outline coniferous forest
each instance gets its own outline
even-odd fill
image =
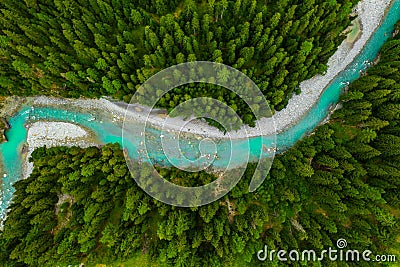
[[[201,60],[223,63],[238,69],[250,77],[260,88],[268,100],[272,110],[280,110],[285,107],[292,94],[299,91],[298,86],[300,82],[326,70],[327,61],[345,37],[343,33],[353,18],[349,16],[357,0],[324,1],[320,0],[300,1],[296,0],[272,1],[241,0],[237,1],[194,0],[178,1],[155,0],[149,1],[113,0],[23,1],[5,0],[0,2],[0,58],[0,95],[51,95],[69,97],[99,97],[105,95],[124,100],[128,102],[141,84],[158,71],[179,63]],[[189,97],[210,96],[231,105],[235,104],[235,109],[242,118],[249,112],[244,103],[228,90],[205,85],[177,88],[159,101],[159,106],[167,109],[175,107]]]
[[[164,204],[150,197],[138,186],[128,170],[121,146],[115,144],[87,148],[71,147],[38,148],[32,154],[34,169],[29,177],[14,184],[16,191],[0,236],[0,266],[64,266],[105,264],[112,266],[283,266],[376,266],[376,262],[332,262],[327,259],[321,262],[272,261],[260,262],[256,253],[267,245],[270,250],[321,250],[335,246],[338,239],[347,239],[349,249],[370,250],[373,254],[400,254],[400,35],[388,41],[381,50],[379,62],[368,70],[366,74],[350,85],[340,99],[340,108],[332,114],[330,119],[287,151],[276,156],[266,180],[255,192],[248,192],[248,186],[255,169],[254,164],[248,164],[244,176],[231,192],[216,202],[196,208],[180,208]],[[283,109],[292,95],[299,92],[300,82],[326,70],[326,62],[346,36],[342,34],[354,18],[350,15],[358,0],[293,0],[271,1],[241,0],[130,1],[126,0],[28,0],[22,1],[0,0],[0,96],[20,95],[25,96],[47,95],[72,98],[109,96],[128,102],[143,82],[159,71],[175,64],[200,60],[224,63],[245,73],[259,86],[274,111]],[[159,107],[170,109],[191,98],[207,96],[226,102],[250,125],[254,119],[245,103],[227,90],[209,85],[197,84],[177,88],[157,102]],[[216,176],[205,172],[191,173],[172,168],[158,168],[161,173],[175,183],[190,186],[209,183]],[[150,177],[151,169],[144,163],[137,163],[137,176]]]
[[[178,208],[163,204],[151,198],[139,188],[129,173],[121,150],[118,145],[109,144],[101,148],[39,148],[32,155],[35,167],[30,177],[15,184],[15,197],[0,237],[0,261],[7,266],[64,266],[68,264],[115,263],[129,261],[132,266],[238,266],[281,266],[282,262],[259,262],[255,254],[266,245],[271,249],[311,249],[320,250],[329,246],[334,247],[337,239],[344,238],[352,249],[371,250],[373,255],[399,252],[400,181],[400,63],[400,39],[398,35],[383,46],[379,63],[371,68],[366,75],[350,85],[347,92],[341,96],[341,108],[334,112],[330,121],[318,127],[313,134],[303,139],[286,152],[276,157],[267,179],[255,193],[248,193],[248,184],[255,166],[248,164],[245,176],[230,193],[218,201],[198,208]],[[209,173],[186,173],[173,169],[163,169],[164,175],[189,186],[214,179]],[[321,266],[375,266],[377,262],[338,262],[323,261]],[[145,165],[141,165],[138,175],[150,175]],[[315,262],[307,262],[306,266],[320,266]],[[289,262],[290,266],[301,266],[299,262]]]

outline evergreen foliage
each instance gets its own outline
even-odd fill
[[[279,110],[285,107],[293,93],[297,91],[300,82],[326,70],[327,61],[345,37],[341,34],[351,21],[349,15],[357,0],[324,1],[320,0],[306,1],[259,1],[251,0],[229,1],[225,0],[217,1],[176,1],[154,0],[150,1],[106,0],[90,0],[46,1],[42,0],[22,1],[5,0],[0,2],[0,95],[51,95],[67,97],[99,97],[105,95],[128,101],[140,85],[152,75],[169,66],[185,62],[199,60],[220,62],[237,68],[254,80],[266,97],[272,109]],[[249,112],[230,91],[210,86],[194,86],[172,91],[173,102],[165,98],[158,105],[164,108],[172,108],[184,101],[186,97],[209,96],[216,99],[220,96],[225,103],[238,106],[238,113],[242,117]]]
[[[346,238],[349,248],[361,251],[368,249],[375,255],[399,252],[399,225],[400,147],[400,120],[395,111],[400,103],[399,92],[400,42],[398,37],[384,45],[380,63],[371,68],[368,74],[349,86],[349,93],[342,97],[342,108],[334,113],[330,122],[318,127],[314,134],[305,138],[283,154],[277,156],[266,180],[256,192],[250,194],[247,189],[255,166],[248,164],[244,177],[232,191],[220,200],[198,208],[177,208],[157,202],[139,189],[127,169],[122,152],[118,146],[109,144],[101,148],[38,148],[32,155],[35,167],[30,178],[15,183],[16,193],[3,230],[0,235],[0,261],[7,266],[50,266],[70,264],[119,261],[145,254],[160,266],[256,266],[260,264],[255,254],[266,245],[271,249],[314,249],[318,251],[334,246],[339,238]],[[206,173],[187,173],[174,169],[161,169],[164,175],[175,181],[184,180],[186,186],[212,181],[215,177]],[[149,176],[146,165],[141,164],[137,175]],[[340,262],[340,266],[359,266],[360,262]],[[322,266],[336,266],[337,262],[324,261]],[[362,262],[363,266],[375,266],[373,262]],[[279,262],[268,262],[268,266],[279,266]],[[298,262],[289,262],[290,266],[301,266]]]

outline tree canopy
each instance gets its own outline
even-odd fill
[[[141,1],[113,0],[23,1],[3,0],[0,4],[0,57],[0,95],[51,95],[67,97],[89,97],[110,96],[128,101],[140,85],[152,75],[165,68],[176,64],[198,60],[218,62],[237,68],[254,80],[268,100],[272,109],[279,110],[285,107],[293,93],[298,90],[300,82],[326,70],[327,61],[345,37],[342,33],[351,22],[349,15],[357,0],[325,1],[320,0],[306,1],[258,1],[252,0],[222,1],[167,1],[163,0]],[[185,94],[191,97],[206,96],[217,98],[221,96],[225,103],[238,106],[238,114],[243,117],[250,113],[235,95],[231,95],[230,91],[212,86],[191,86],[173,91],[174,101],[168,101],[165,97],[158,105],[164,108],[173,108],[185,100]]]
[[[398,37],[386,43],[382,50],[381,61],[364,76],[349,86],[348,91],[342,98],[342,108],[334,112],[330,121],[318,127],[313,135],[306,137],[284,153],[277,156],[266,180],[256,192],[248,193],[248,185],[256,166],[248,165],[244,176],[235,188],[220,200],[199,208],[180,208],[162,204],[139,189],[126,167],[122,151],[118,145],[109,144],[101,148],[38,148],[32,155],[34,170],[29,178],[15,183],[16,192],[0,238],[0,261],[8,266],[49,266],[85,263],[110,263],[146,257],[148,261],[158,266],[256,266],[260,264],[255,254],[266,245],[271,249],[320,250],[336,246],[336,239],[345,238],[349,248],[361,251],[368,249],[375,254],[398,254],[399,221],[400,149],[399,117],[391,109],[399,105],[399,75],[400,45]],[[203,172],[187,173],[177,169],[160,168],[161,173],[175,183],[190,186],[207,183],[215,179],[214,175]],[[150,176],[146,163],[137,164],[137,175]],[[341,266],[358,266],[359,262],[341,262]],[[322,261],[323,266],[336,266],[334,262]],[[280,266],[280,261],[268,262],[268,266]],[[363,262],[363,266],[374,266],[375,262]],[[380,69],[397,69],[390,72],[380,73]],[[288,261],[289,265],[300,266],[299,262]]]

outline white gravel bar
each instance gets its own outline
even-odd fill
[[[273,118],[264,118],[256,122],[262,131],[262,135],[270,135],[282,132],[298,122],[312,107],[318,100],[321,94],[324,90],[335,77],[349,65],[360,52],[380,24],[385,14],[386,9],[390,6],[392,0],[363,0],[357,4],[356,11],[361,22],[362,31],[358,39],[353,44],[345,41],[340,45],[334,55],[329,59],[327,71],[325,75],[317,75],[308,80],[304,81],[300,84],[301,94],[292,96],[286,108],[275,113]],[[243,138],[259,136],[260,132],[255,128],[245,126],[237,131],[232,131],[227,136],[217,129],[199,120],[185,121],[180,118],[168,118],[168,123],[164,126],[167,117],[155,114],[151,114],[148,118],[145,116],[147,107],[130,108],[130,112],[126,112],[126,104],[120,102],[116,103],[111,102],[104,98],[99,100],[81,99],[75,100],[51,98],[41,96],[34,98],[34,104],[48,105],[49,104],[57,104],[70,105],[87,110],[92,108],[102,110],[113,115],[113,121],[122,121],[126,114],[126,119],[141,122],[146,121],[154,126],[165,130],[182,132],[214,138]]]
[[[82,128],[76,125],[70,123],[62,122],[34,122],[29,128],[28,132],[27,141],[29,145],[36,148],[45,145],[52,145],[51,141],[56,142],[84,137],[87,136],[87,132]]]

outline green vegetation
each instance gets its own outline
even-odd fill
[[[139,189],[127,170],[122,152],[117,145],[107,145],[102,148],[39,148],[32,154],[35,166],[33,173],[28,179],[17,182],[15,197],[0,237],[0,261],[7,266],[52,266],[62,264],[128,262],[147,265],[148,259],[159,266],[255,266],[259,264],[255,254],[266,245],[271,249],[314,249],[318,251],[334,246],[339,238],[346,238],[349,249],[371,250],[373,255],[399,252],[400,164],[400,38],[396,37],[383,46],[380,63],[370,69],[367,75],[354,82],[340,100],[344,106],[334,113],[330,122],[317,128],[314,134],[302,140],[285,153],[276,157],[267,179],[255,193],[248,193],[248,184],[255,166],[248,165],[245,175],[236,187],[219,201],[197,208],[177,208],[157,202]],[[174,169],[163,169],[165,175],[180,182],[185,177],[190,185],[213,179],[209,174],[187,173]],[[146,164],[138,165],[138,175],[150,176]],[[360,266],[357,262],[340,262],[340,266]],[[322,266],[337,266],[335,262],[325,261]],[[269,266],[281,266],[278,262],[267,262]],[[373,262],[363,262],[363,266],[375,266]],[[306,266],[321,266],[310,261]],[[299,262],[289,262],[292,266],[300,266]]]
[[[267,1],[246,0],[234,1],[202,1],[198,0],[174,1],[159,0],[145,1],[112,0],[24,1],[5,0],[0,2],[0,78],[0,95],[35,95],[42,94],[69,97],[97,97],[105,95],[128,101],[142,83],[155,73],[169,66],[189,61],[204,60],[223,63],[237,68],[254,80],[267,98],[272,109],[279,110],[285,107],[293,92],[299,92],[298,86],[301,81],[325,71],[328,58],[332,55],[345,36],[341,34],[351,23],[349,15],[357,0]],[[209,96],[231,105],[236,104],[240,117],[251,116],[244,103],[228,91],[209,86],[178,88],[160,101],[160,107],[173,108],[188,97]]]
[[[7,128],[7,126],[1,117],[0,118],[0,143],[5,142],[3,141],[7,141],[6,140],[4,133]],[[0,111],[3,107],[3,100],[1,96],[0,99]]]

